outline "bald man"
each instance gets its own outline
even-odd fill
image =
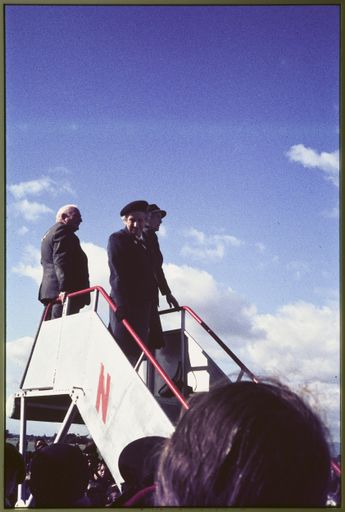
[[[86,255],[81,248],[79,239],[74,232],[78,230],[82,219],[79,209],[76,205],[65,205],[59,209],[56,215],[56,222],[47,232],[44,236],[41,243],[41,263],[43,267],[43,276],[39,291],[39,300],[45,305],[52,302],[51,313],[51,319],[62,317],[63,303],[68,293],[84,289],[89,287],[88,259]],[[85,305],[90,303],[90,294],[88,293],[71,299],[69,311],[70,314],[77,313]],[[57,299],[58,303],[54,303]]]

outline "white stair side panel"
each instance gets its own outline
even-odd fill
[[[87,377],[87,363],[88,355],[91,349],[92,340],[91,337],[91,329],[92,319],[97,316],[95,312],[91,311],[86,311],[81,314],[76,314],[63,317],[60,335],[60,343],[57,358],[56,373],[54,385],[54,389],[58,390],[65,389],[69,389],[72,387],[82,387]],[[103,326],[106,333],[107,335],[107,329]]]
[[[62,319],[56,319],[49,321],[43,322],[35,346],[30,363],[23,385],[23,389],[33,389],[49,387],[53,387],[56,367],[57,356],[59,348]]]
[[[90,327],[88,344],[89,348],[86,374],[87,378],[77,401],[78,408],[93,439],[117,482],[122,481],[118,468],[118,458],[123,448],[132,441],[138,438],[152,435],[170,437],[174,429],[173,425],[126,358],[107,329],[98,317],[94,314]]]

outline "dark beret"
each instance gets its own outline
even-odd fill
[[[147,211],[150,212],[160,212],[162,218],[166,216],[167,212],[165,210],[161,210],[158,206],[159,205],[154,204],[150,204],[148,207]]]
[[[151,485],[154,481],[154,476],[158,461],[159,456],[166,438],[159,436],[149,436],[137,439],[128,444],[121,452],[118,463],[121,475],[127,484]]]
[[[143,200],[138,200],[130,203],[123,207],[121,211],[120,212],[120,216],[128,215],[132,212],[136,211],[147,212],[148,205],[147,201]]]

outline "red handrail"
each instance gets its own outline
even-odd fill
[[[258,378],[253,374],[231,350],[214,332],[192,309],[188,306],[181,306],[178,308],[168,310],[160,311],[160,314],[163,314],[167,312],[171,312],[179,310],[183,310],[190,314],[195,321],[200,324],[203,329],[209,334],[236,363],[241,369],[245,373],[255,382],[259,382]]]
[[[156,360],[150,351],[143,342],[134,330],[126,319],[123,319],[122,322],[125,327],[134,339],[149,360],[176,397],[180,402],[185,409],[189,409],[189,405],[185,400],[174,383],[162,368]],[[87,293],[97,290],[104,298],[108,303],[111,308],[114,312],[117,310],[117,306],[101,286],[95,286],[87,289],[82,290],[74,292],[68,294],[67,297],[73,297]]]
[[[334,470],[338,477],[339,476],[341,475],[341,469],[339,465],[334,461],[332,459],[331,464],[331,466],[333,470]]]

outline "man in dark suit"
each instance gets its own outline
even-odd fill
[[[56,222],[47,232],[44,236],[41,243],[41,263],[43,267],[43,276],[39,291],[39,300],[46,306],[49,302],[53,303],[51,309],[51,318],[58,318],[62,316],[63,303],[68,293],[84,289],[89,287],[88,259],[86,255],[81,248],[79,239],[74,232],[78,230],[82,219],[79,209],[74,205],[65,205],[58,210],[56,217]],[[83,306],[90,303],[90,294],[88,293],[70,299],[69,314],[78,313]],[[58,303],[54,303],[57,299]]]
[[[120,212],[125,227],[111,235],[108,242],[108,258],[110,273],[111,296],[117,307],[116,313],[110,310],[110,329],[117,342],[130,361],[134,366],[140,355],[140,349],[122,323],[122,319],[126,319],[149,349],[160,348],[164,344],[163,340],[149,339],[149,330],[152,316],[157,315],[156,282],[153,270],[153,264],[150,252],[144,242],[142,235],[146,220],[147,202],[142,200],[129,203]]]

